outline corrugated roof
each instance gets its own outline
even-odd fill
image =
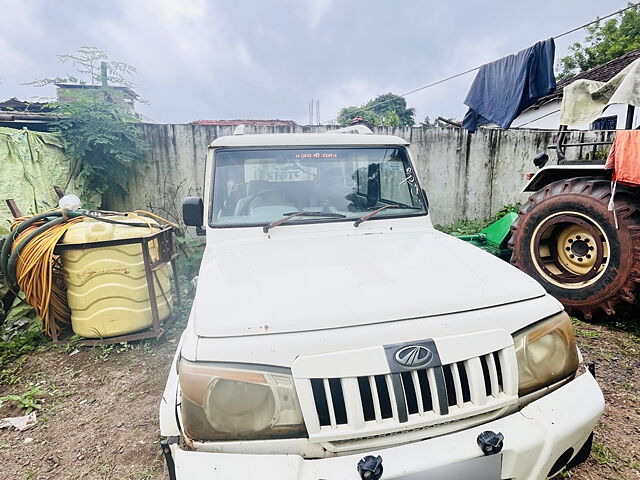
[[[50,112],[54,109],[50,102],[37,102],[21,101],[14,97],[0,103],[0,111],[19,112],[29,112],[33,113]]]
[[[55,83],[54,85],[62,89],[87,89],[85,90],[94,89],[100,89],[105,88],[100,85],[74,84],[70,83]],[[108,85],[106,88],[112,89],[121,91],[131,97],[135,98],[135,99],[139,98],[138,94],[130,88],[125,86],[112,85]]]
[[[233,126],[243,125],[260,126],[289,126],[294,127],[299,125],[294,121],[290,120],[268,119],[257,120],[255,119],[238,119],[234,120],[198,120],[190,122],[190,124],[203,125]]]
[[[579,79],[584,79],[604,82],[608,81],[627,66],[640,57],[640,49],[639,49],[621,56],[617,58],[567,79],[561,80],[557,85],[557,89],[561,89]]]
[[[555,98],[562,96],[564,87],[572,83],[577,80],[583,79],[603,82],[607,82],[622,70],[634,61],[640,58],[640,49],[638,49],[598,66],[569,78],[562,80],[558,82],[554,93],[541,98],[534,106],[538,106]]]

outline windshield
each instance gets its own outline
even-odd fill
[[[306,148],[302,149],[218,150],[215,155],[214,185],[211,215],[211,226],[255,226],[268,224],[294,212],[320,212],[335,215],[319,216],[301,215],[291,219],[288,223],[309,223],[353,220],[385,205],[393,205],[398,208],[387,208],[374,217],[381,218],[424,215],[426,210],[418,184],[404,148],[353,148]]]

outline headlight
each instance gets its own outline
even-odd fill
[[[573,328],[570,318],[566,313],[562,313],[540,322],[516,334],[514,340],[519,372],[519,395],[522,396],[550,385],[570,376],[576,372],[579,362]]]
[[[283,369],[283,373],[228,368],[211,363],[193,362],[181,359],[179,365],[179,378],[182,395],[181,409],[183,426],[189,437],[196,440],[244,440],[305,437],[306,431],[291,377]]]

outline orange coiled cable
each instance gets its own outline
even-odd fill
[[[44,322],[44,331],[52,337],[54,332],[60,333],[60,324],[68,324],[70,320],[70,312],[66,297],[66,289],[58,256],[54,254],[55,247],[60,239],[73,224],[81,222],[83,218],[77,217],[52,227],[31,240],[24,247],[18,257],[16,266],[17,282],[25,297],[26,302],[32,306]],[[14,242],[13,247],[14,248],[41,224],[31,226],[21,232]],[[13,228],[26,218],[22,218],[13,223]]]

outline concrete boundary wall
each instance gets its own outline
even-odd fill
[[[525,181],[525,174],[536,171],[532,161],[533,157],[554,141],[556,133],[550,131],[481,129],[474,134],[456,128],[403,128],[381,127],[375,133],[397,135],[411,142],[411,150],[421,182],[428,194],[434,223],[448,224],[462,218],[485,218],[495,214],[503,205],[525,201],[527,196],[520,193]],[[139,127],[144,138],[149,145],[147,166],[141,174],[131,180],[128,197],[107,199],[109,207],[129,210],[137,208],[150,209],[172,220],[180,220],[182,199],[188,195],[202,195],[204,176],[204,163],[208,145],[220,136],[233,134],[234,127],[181,124],[144,124]],[[325,127],[259,127],[246,129],[245,133],[282,133],[325,132]],[[600,138],[603,132],[572,132],[570,142]],[[555,160],[554,151],[548,151],[552,164]]]

